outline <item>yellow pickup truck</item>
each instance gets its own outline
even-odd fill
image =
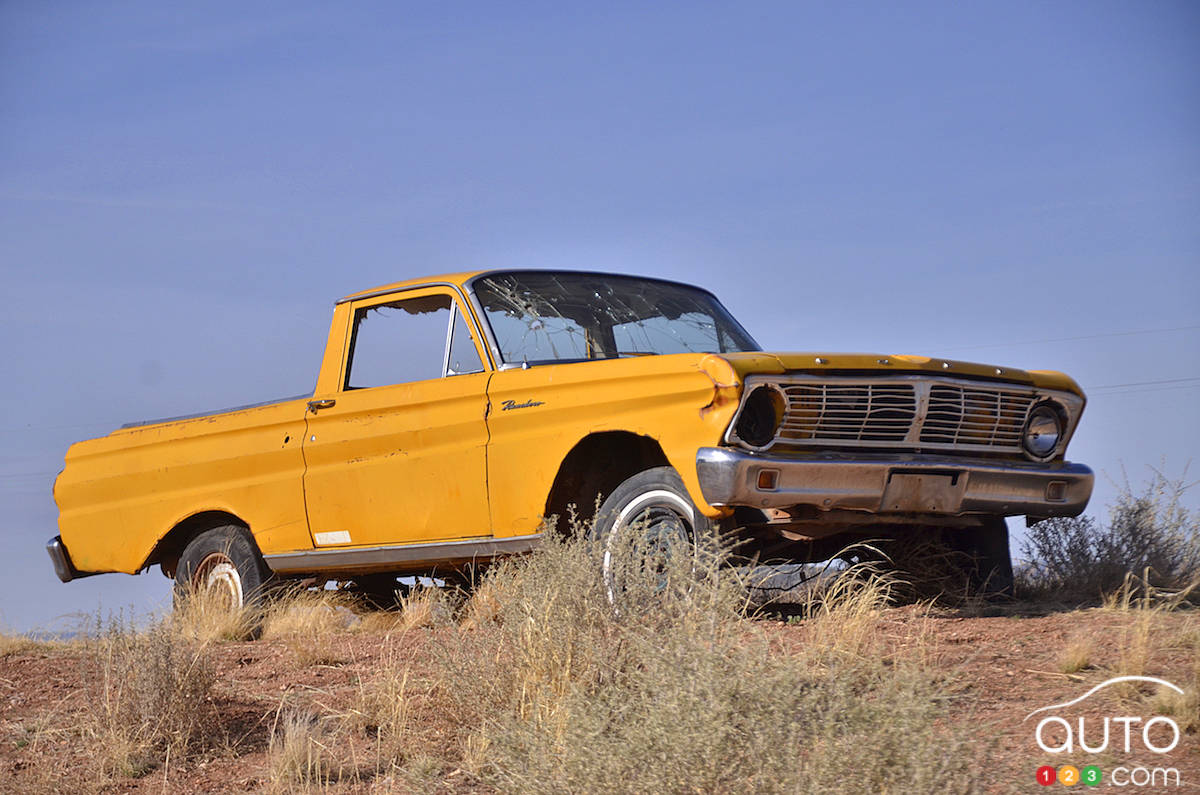
[[[713,531],[736,542],[738,554],[765,560],[822,561],[857,539],[946,533],[979,564],[978,578],[1003,591],[1013,580],[1005,516],[1077,516],[1091,497],[1093,474],[1063,457],[1086,402],[1078,385],[1066,375],[904,355],[764,352],[711,293],[664,280],[587,272],[513,270],[462,273],[402,282],[338,300],[314,393],[210,414],[132,424],[70,448],[54,489],[60,531],[47,548],[62,581],[103,572],[138,573],[156,564],[180,586],[222,589],[235,604],[257,599],[269,580],[310,577],[394,589],[398,575],[451,571],[529,550],[574,506],[601,539],[637,523],[689,540]]]

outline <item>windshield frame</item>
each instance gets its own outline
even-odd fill
[[[713,320],[725,321],[752,346],[751,351],[762,351],[759,344],[710,290],[688,283],[640,275],[584,270],[538,269],[524,268],[486,271],[479,273],[464,281],[463,287],[498,370],[519,369],[550,364],[564,364],[595,361],[612,361],[614,358],[571,358],[511,361],[506,359],[493,331],[490,320],[475,292],[475,283],[480,280],[511,275],[516,276],[523,274],[552,275],[609,278],[657,283],[700,293],[709,298],[724,316]]]

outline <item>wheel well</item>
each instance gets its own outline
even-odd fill
[[[587,522],[591,520],[600,502],[627,478],[648,468],[670,464],[657,440],[653,438],[623,431],[593,433],[577,443],[563,460],[548,496],[544,513],[548,520],[558,519],[554,527],[560,532],[569,532],[572,505],[578,521]]]
[[[147,568],[156,563],[161,566],[164,576],[173,578],[180,557],[184,549],[191,540],[202,532],[213,528],[231,524],[247,528],[246,523],[238,517],[225,511],[214,510],[201,512],[188,517],[177,524],[158,542],[143,566]]]

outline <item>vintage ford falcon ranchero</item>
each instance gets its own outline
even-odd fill
[[[395,590],[398,575],[452,571],[528,550],[574,507],[602,538],[640,521],[692,539],[715,532],[735,543],[738,554],[763,560],[822,561],[858,539],[944,534],[977,563],[976,580],[1002,592],[1013,580],[1005,516],[1025,515],[1030,520],[1080,514],[1090,497],[1094,475],[1063,456],[1085,405],[1084,393],[1067,375],[901,355],[764,352],[712,294],[687,284],[613,274],[513,270],[466,273],[402,282],[338,300],[314,394],[205,415],[134,424],[71,447],[55,487],[60,533],[47,548],[62,581],[102,572],[136,573],[156,564],[180,586],[218,589],[236,604],[258,598],[269,579],[296,578],[339,579],[367,590]]]

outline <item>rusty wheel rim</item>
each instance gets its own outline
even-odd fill
[[[205,557],[196,568],[191,580],[192,589],[212,596],[218,607],[228,610],[233,610],[243,607],[244,599],[241,578],[236,566],[229,556],[221,552],[214,552]]]

